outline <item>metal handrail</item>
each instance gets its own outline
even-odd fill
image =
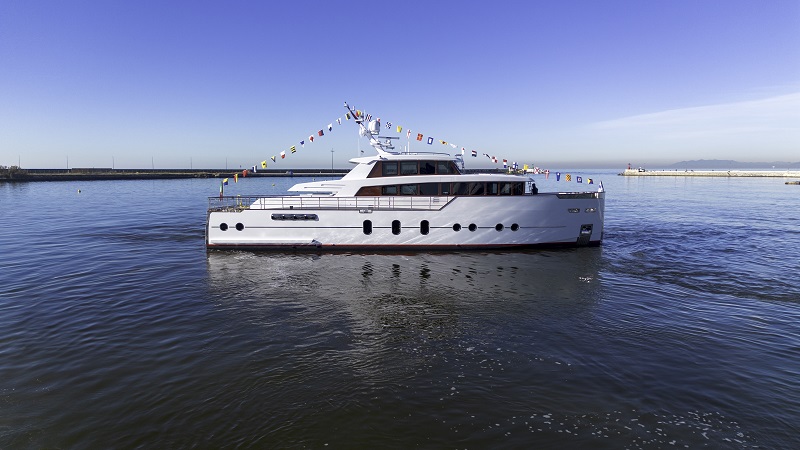
[[[257,196],[252,195],[244,196],[235,196],[208,197],[208,211],[228,211],[233,212],[251,209],[266,210],[320,209],[339,210],[440,210],[458,196],[366,196],[348,197],[326,196],[261,195]],[[556,193],[522,194],[527,197],[534,195],[543,196],[552,195],[562,199],[599,198],[600,192],[560,192]]]
[[[439,210],[456,197],[450,196],[369,196],[347,197],[265,196],[223,196],[221,197],[208,197],[208,211],[240,211],[250,209],[285,210],[302,209],[361,210]]]

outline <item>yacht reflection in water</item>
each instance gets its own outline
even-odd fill
[[[274,411],[289,411],[287,420],[305,437],[307,425],[323,431],[327,440],[331,430],[364,430],[364,424],[387,435],[408,426],[420,435],[441,436],[440,422],[466,429],[474,426],[475,411],[484,411],[488,403],[499,412],[509,404],[503,399],[547,396],[552,387],[547,380],[562,380],[572,367],[553,346],[563,346],[576,331],[575,324],[586,323],[595,310],[601,291],[598,273],[602,258],[602,246],[546,251],[491,253],[338,254],[219,252],[207,253],[209,293],[218,320],[231,330],[216,348],[222,355],[232,351],[247,358],[242,364],[269,396],[264,402]],[[445,396],[455,402],[441,410]]]
[[[601,290],[599,275],[603,248],[559,249],[558,250],[486,253],[340,254],[213,252],[208,254],[209,289],[221,303],[237,308],[252,319],[274,317],[276,310],[288,309],[318,324],[347,315],[350,328],[365,332],[392,329],[436,330],[436,334],[449,335],[463,321],[516,319],[521,313],[532,317],[572,315],[594,305]]]

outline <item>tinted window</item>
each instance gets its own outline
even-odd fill
[[[382,165],[382,175],[385,176],[394,176],[398,174],[398,167],[396,162],[383,162]]]
[[[494,182],[489,182],[491,183],[486,183],[486,195],[497,195],[498,193],[498,183]]]
[[[447,162],[441,161],[437,163],[437,172],[440,174],[449,174],[453,173],[451,166],[449,162]]]
[[[424,183],[420,185],[420,194],[424,196],[435,196],[439,195],[438,189],[439,187],[439,183]]]
[[[435,172],[435,165],[433,161],[421,161],[420,164],[419,168],[420,174],[434,174]]]
[[[452,191],[453,195],[469,195],[469,183],[453,183],[452,186]]]
[[[470,183],[469,186],[469,195],[471,196],[484,195],[484,183]]]
[[[401,175],[414,175],[418,173],[417,170],[417,163],[418,162],[415,161],[411,162],[401,162]]]
[[[398,186],[392,185],[388,186],[383,186],[382,189],[382,195],[397,195],[398,192],[397,187]]]
[[[401,185],[401,195],[416,195],[417,193],[417,186],[416,184],[412,184],[410,185]]]
[[[450,190],[450,184],[448,183],[441,183],[440,186],[440,194],[444,196],[447,196],[451,195]]]

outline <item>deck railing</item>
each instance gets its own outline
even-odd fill
[[[248,209],[288,210],[297,209],[364,210],[438,210],[442,208],[454,198],[450,196],[388,196],[376,197],[370,196],[348,197],[317,197],[295,196],[225,196],[221,197],[208,197],[209,211],[240,211]]]
[[[455,198],[455,196],[369,196],[347,197],[321,196],[279,196],[238,196],[208,197],[208,211],[240,211],[249,209],[270,210],[314,209],[345,210],[440,210]],[[599,198],[600,194],[596,192],[561,192],[559,193],[540,193],[536,196],[556,196],[561,199],[582,199]],[[525,193],[523,196],[530,197],[532,193]]]

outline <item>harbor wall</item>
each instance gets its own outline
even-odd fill
[[[241,179],[241,172],[234,169],[127,169],[93,168],[49,169],[21,169],[13,166],[9,168],[0,166],[0,182],[58,181],[124,180],[169,179],[202,178],[233,178],[234,173],[238,173]],[[325,177],[342,178],[350,169],[315,169],[261,169],[256,172],[248,170],[247,177]],[[465,171],[469,173],[487,172],[496,173],[506,173],[499,169],[492,170],[476,169]]]
[[[14,167],[0,169],[0,182],[64,181],[115,180],[170,179],[199,178],[233,178],[233,173],[242,173],[231,169],[122,169],[98,168],[46,169],[21,169]],[[293,170],[262,170],[255,172],[248,171],[247,177],[291,177],[295,176],[312,177],[342,177],[346,172],[341,169],[295,169]]]

